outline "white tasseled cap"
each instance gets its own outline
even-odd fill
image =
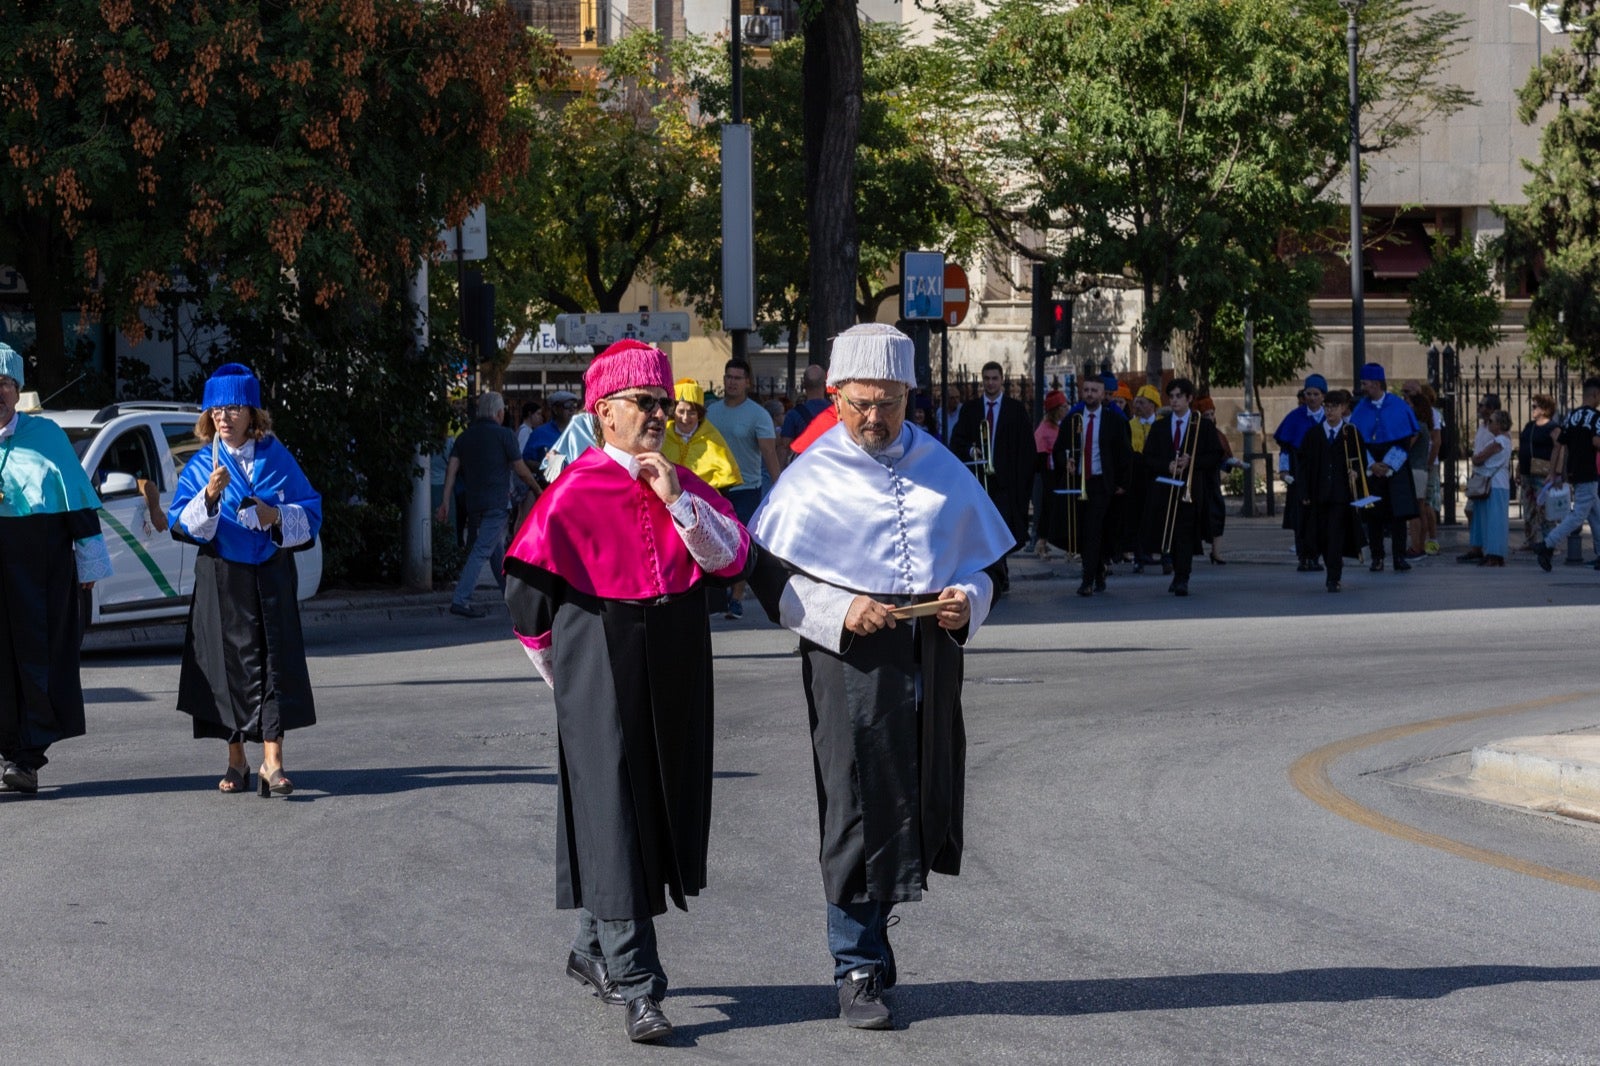
[[[913,388],[917,385],[914,363],[914,343],[909,337],[893,326],[881,323],[866,323],[853,326],[837,335],[833,343],[826,385],[833,386],[852,380],[879,380],[896,381]]]

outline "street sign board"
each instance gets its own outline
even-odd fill
[[[685,341],[689,339],[690,317],[687,312],[642,312],[563,314],[555,316],[557,343],[570,347],[591,347],[598,350],[622,339],[635,339],[654,344],[670,341]]]
[[[944,317],[944,292],[945,260],[942,252],[904,251],[901,258],[901,318],[908,320],[942,321]]]
[[[954,263],[947,263],[944,269],[943,282],[943,320],[946,325],[952,327],[960,325],[969,310],[969,285],[967,275],[962,267]]]
[[[461,259],[471,261],[487,259],[488,254],[488,242],[486,216],[486,207],[480,204],[472,210],[459,228]],[[448,261],[457,259],[457,249],[458,227],[446,226],[441,228],[438,235],[444,246],[443,258]]]

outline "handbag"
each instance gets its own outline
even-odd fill
[[[1547,477],[1550,473],[1550,459],[1534,457],[1530,459],[1529,470],[1530,476],[1542,478]]]
[[[1486,473],[1474,471],[1469,477],[1466,483],[1466,497],[1470,500],[1483,500],[1488,498],[1490,494],[1490,476]]]
[[[1571,508],[1571,489],[1569,485],[1564,484],[1549,489],[1544,498],[1544,515],[1547,521],[1559,522],[1566,517],[1567,513]]]

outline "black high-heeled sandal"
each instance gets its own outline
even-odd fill
[[[242,794],[250,790],[250,770],[248,766],[238,767],[229,764],[224,777],[218,784],[218,791],[224,794]]]
[[[264,764],[258,772],[259,786],[259,796],[266,799],[271,795],[279,795],[286,796],[292,793],[294,787],[292,781],[283,774],[281,766],[268,773]]]

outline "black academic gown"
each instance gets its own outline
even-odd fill
[[[85,712],[79,670],[79,651],[84,623],[73,541],[99,534],[98,514],[90,508],[71,511],[0,518],[0,752],[13,756],[39,751],[60,740],[85,734]]]
[[[841,654],[802,638],[800,646],[812,741],[821,830],[820,860],[826,898],[833,903],[902,902],[921,899],[930,871],[953,876],[960,872],[963,843],[965,736],[961,702],[966,631],[947,631],[928,618],[863,637],[852,636]],[[751,585],[771,620],[778,622],[780,596],[792,572],[770,552],[757,551]],[[921,673],[921,699],[916,688]]]
[[[997,424],[992,445],[994,473],[987,475],[987,493],[1005,520],[1019,545],[1026,541],[1033,480],[1037,452],[1028,412],[1020,401],[1002,396],[997,412]],[[985,421],[986,399],[982,395],[962,406],[951,436],[950,447],[964,463],[981,438],[980,426]]]
[[[702,581],[680,594],[649,602],[604,599],[581,592],[550,571],[508,555],[506,600],[517,633],[552,635],[560,797],[556,852],[558,909],[585,908],[601,920],[643,919],[666,912],[668,899],[679,908],[706,886],[712,779],[713,680],[709,626]]]
[[[1298,476],[1291,495],[1296,499],[1302,514],[1306,553],[1320,555],[1328,566],[1328,581],[1341,580],[1341,558],[1359,559],[1367,541],[1360,512],[1351,506],[1352,497],[1349,482],[1347,453],[1360,455],[1359,436],[1353,426],[1346,422],[1340,426],[1338,441],[1330,442],[1322,425],[1314,426],[1302,438],[1297,455]]]
[[[1207,477],[1219,470],[1222,454],[1215,426],[1191,411],[1186,431],[1185,450],[1189,449],[1188,434],[1194,433],[1194,470],[1190,486],[1190,503],[1182,500],[1184,489],[1159,483],[1154,478],[1169,476],[1170,465],[1177,453],[1173,445],[1172,417],[1170,413],[1160,416],[1147,434],[1143,456],[1151,478],[1146,505],[1146,541],[1154,552],[1161,549],[1164,525],[1171,506],[1176,508],[1170,551],[1176,576],[1187,577],[1192,568],[1192,556],[1201,552],[1201,542],[1210,533],[1204,488]]]

